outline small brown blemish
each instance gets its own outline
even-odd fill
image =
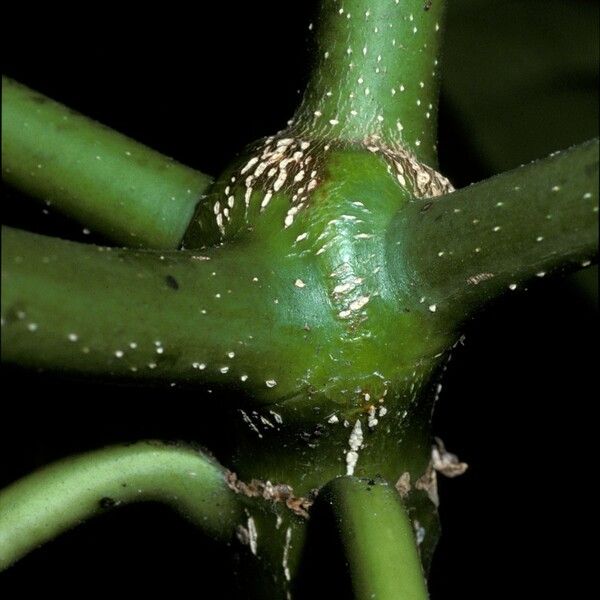
[[[30,96],[30,100],[36,103],[37,104],[43,104],[47,103],[49,99],[41,95],[36,94]]]
[[[114,507],[118,505],[120,503],[119,502],[109,497],[104,497],[99,500],[99,504],[100,508],[105,509],[109,509]]]
[[[172,275],[168,275],[165,277],[165,281],[168,287],[174,290],[178,290],[180,286],[179,285],[178,281]]]
[[[411,490],[410,476],[410,472],[404,472],[400,477],[396,483],[395,487],[401,497],[404,498],[408,495]]]
[[[415,483],[415,489],[425,491],[433,504],[437,507],[439,506],[439,497],[437,489],[437,478],[436,471],[433,467],[431,461],[426,471]]]

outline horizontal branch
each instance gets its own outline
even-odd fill
[[[57,210],[102,234],[115,243],[133,247],[177,248],[201,196],[211,181],[210,177],[180,164],[34,91],[7,78],[2,79],[2,146],[3,178],[11,185],[32,196],[43,200]]]
[[[424,304],[443,318],[448,317],[455,321],[464,319],[478,306],[508,290],[515,290],[530,278],[542,277],[553,271],[582,268],[594,261],[598,251],[598,140],[593,140],[538,161],[434,200],[417,200],[400,210],[388,233],[388,260],[394,279],[404,289],[416,289]]]
[[[0,572],[32,550],[85,520],[121,504],[144,501],[157,501],[170,505],[213,538],[228,541],[233,538],[242,508],[238,498],[226,485],[224,469],[211,458],[193,449],[154,442],[143,442],[125,446],[116,446],[64,459],[31,474],[0,491]]]
[[[296,391],[309,363],[314,364],[314,349],[305,342],[309,325],[315,328],[312,333],[315,343],[321,343],[319,329],[324,300],[316,295],[315,277],[294,258],[272,256],[241,243],[198,252],[182,251],[161,252],[97,247],[6,228],[2,236],[2,359],[22,366],[73,374],[188,385],[225,385],[269,402]],[[309,287],[305,291],[293,283],[300,276]],[[298,298],[306,298],[311,305],[299,304]]]

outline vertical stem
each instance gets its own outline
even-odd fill
[[[377,134],[388,144],[405,146],[425,163],[435,166],[436,160],[435,136],[439,79],[438,57],[444,8],[444,2],[440,0],[323,0],[318,26],[316,64],[302,103],[296,115],[298,124],[322,135],[354,140]]]
[[[379,600],[427,600],[426,584],[418,553],[413,526],[396,490],[382,481],[364,480],[348,477],[340,477],[327,484],[320,492],[313,510],[313,515],[319,514],[334,520],[345,562],[348,566],[350,581],[351,597],[355,600],[365,600],[375,598]]]

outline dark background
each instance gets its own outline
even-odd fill
[[[534,282],[526,293],[506,296],[466,328],[466,344],[455,352],[434,421],[434,432],[471,467],[462,478],[441,482],[441,515],[444,532],[432,568],[430,587],[433,600],[453,598],[580,597],[595,581],[590,552],[597,532],[593,486],[595,478],[595,432],[597,291],[594,271],[585,276]],[[79,13],[53,7],[44,13],[32,5],[5,11],[2,36],[4,73],[191,166],[216,175],[246,143],[283,127],[297,105],[310,65],[306,50],[315,1],[291,8],[265,3],[223,3],[214,7],[142,9],[134,14],[89,4]],[[440,168],[458,187],[597,135],[598,2],[576,0],[501,2],[451,0],[440,118]],[[139,389],[75,382],[4,367],[0,427],[0,486],[58,457],[110,443],[145,438],[198,440],[218,453],[219,442],[193,394],[172,390]],[[124,508],[87,524],[28,556],[0,578],[0,589],[18,585],[20,595],[42,584],[46,591],[73,597],[91,593],[150,594],[165,586],[173,596],[212,583],[221,589],[203,597],[228,597],[230,576],[220,565],[225,553],[165,509],[149,506]],[[102,241],[81,233],[81,226],[44,212],[38,204],[7,189],[2,207],[4,223],[83,241]]]

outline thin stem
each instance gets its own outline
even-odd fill
[[[378,135],[388,144],[404,146],[430,166],[436,165],[436,121],[440,71],[438,61],[444,5],[443,1],[425,2],[421,0],[323,0],[318,24],[316,64],[302,103],[296,117],[300,124],[314,132],[343,139],[361,140],[368,136]]]
[[[418,553],[414,530],[412,524],[396,490],[384,483],[347,477],[341,477],[332,481],[321,490],[314,510],[327,506],[331,512],[339,535],[345,560],[349,567],[352,593],[355,600],[365,600],[373,598],[380,600],[427,600],[426,585]]]
[[[202,194],[211,181],[209,177],[176,162],[59,104],[40,94],[7,78],[3,78],[2,93],[2,155],[4,179],[19,190],[44,201],[58,210],[100,233],[116,243],[134,247],[174,248],[178,246]]]
[[[417,200],[400,210],[388,233],[388,263],[399,289],[417,289],[424,302],[441,319],[448,317],[455,322],[464,319],[477,307],[507,290],[513,290],[529,279],[543,276],[556,269],[580,268],[589,265],[598,253],[598,141],[594,140],[434,200]]]
[[[228,541],[234,536],[241,509],[239,498],[226,485],[223,469],[213,459],[191,448],[163,444],[159,442],[143,442],[125,446],[117,446],[67,458],[43,468],[14,483],[0,492],[0,572],[32,550],[85,520],[115,506],[140,501],[157,501],[170,505],[213,538]]]

